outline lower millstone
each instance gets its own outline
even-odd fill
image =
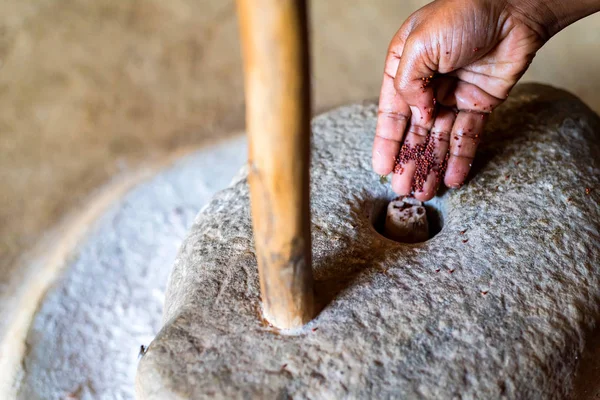
[[[325,306],[315,320],[295,332],[279,332],[264,324],[260,317],[259,287],[250,220],[247,181],[242,178],[220,194],[201,213],[181,249],[171,275],[166,298],[163,327],[139,365],[136,390],[142,399],[219,397],[366,398],[454,398],[568,398],[588,331],[600,320],[600,224],[598,220],[600,191],[584,188],[600,188],[600,119],[576,98],[565,92],[536,84],[517,87],[507,102],[494,113],[483,139],[471,180],[460,190],[446,191],[437,201],[443,213],[443,228],[433,239],[417,244],[394,243],[373,229],[374,213],[395,196],[370,169],[370,154],[377,110],[374,104],[345,106],[314,119],[311,194],[314,273],[318,297]]]

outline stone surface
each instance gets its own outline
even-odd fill
[[[2,0],[0,4],[0,180],[0,305],[4,291],[11,291],[5,276],[21,267],[19,257],[43,236],[44,232],[82,204],[93,191],[127,167],[134,169],[153,157],[158,161],[175,148],[200,145],[243,127],[243,87],[234,0],[80,0],[50,1]],[[311,2],[310,7],[314,101],[318,109],[378,96],[385,53],[390,39],[407,17],[430,0],[377,0],[365,1],[330,0]],[[573,25],[552,39],[538,54],[524,79],[549,82],[572,90],[600,112],[600,52],[596,51],[600,40],[600,13]]]
[[[21,256],[39,248],[52,232],[63,228],[65,220],[86,211],[97,195],[97,190],[115,177],[133,172],[149,163],[157,166],[177,149],[203,145],[243,126],[243,89],[234,4],[233,0],[102,0],[33,1],[5,0],[0,2],[0,193],[0,344],[19,342],[19,348],[13,347],[14,353],[21,353],[24,337],[14,335],[15,321],[27,327],[32,320],[15,311],[13,299],[25,292],[27,304],[38,303],[48,288],[36,278],[23,284],[19,281],[22,271],[29,267],[29,259]],[[404,19],[429,0],[382,0],[362,1],[329,0],[312,2],[310,7],[315,103],[319,109],[376,96],[380,86],[384,53],[390,39]],[[595,109],[600,111],[600,54],[598,50],[600,13],[568,28],[552,39],[538,54],[524,79],[549,82],[572,90]],[[0,398],[11,383],[3,372],[0,376]],[[0,354],[0,370],[5,371],[6,351]],[[57,240],[56,247],[64,246],[65,241]]]
[[[447,191],[435,200],[444,217],[444,227],[433,239],[421,244],[399,244],[383,238],[371,227],[374,217],[394,195],[370,169],[370,152],[377,108],[372,104],[343,107],[313,120],[312,199],[313,265],[318,295],[325,305],[316,319],[299,331],[279,332],[261,323],[258,280],[252,238],[246,179],[241,178],[217,196],[198,217],[177,258],[167,288],[163,327],[138,366],[136,389],[141,398],[154,399],[217,397],[222,398],[511,398],[565,398],[571,395],[575,373],[589,335],[600,318],[600,206],[600,119],[571,94],[544,86],[521,86],[495,115],[487,129],[471,181],[459,191]]]
[[[246,142],[244,137],[237,137],[191,154],[130,191],[111,207],[91,226],[90,231],[66,262],[65,272],[44,297],[27,335],[26,342],[28,351],[21,362],[22,368],[17,398],[25,400],[48,399],[134,399],[134,380],[140,345],[147,345],[161,327],[161,315],[167,278],[181,242],[199,210],[208,203],[216,191],[225,188],[246,160]],[[14,397],[5,393],[0,398],[9,400]]]
[[[422,202],[410,197],[400,197],[390,202],[387,207],[383,233],[387,238],[404,243],[414,243],[423,242],[429,238],[429,230],[426,210]]]

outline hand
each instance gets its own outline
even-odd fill
[[[379,175],[386,175],[393,171],[392,188],[400,195],[412,195],[425,202],[434,196],[442,179],[447,186],[455,188],[463,184],[469,172],[485,124],[491,112],[508,97],[509,92],[526,71],[536,53],[548,38],[540,24],[512,6],[509,0],[437,0],[414,13],[402,26],[389,45],[379,103],[379,112],[373,150],[373,168]]]

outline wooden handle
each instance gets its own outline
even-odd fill
[[[237,0],[243,51],[246,98],[246,126],[249,138],[249,177],[254,236],[259,272],[264,315],[271,324],[282,329],[298,328],[311,320],[315,313],[311,259],[309,192],[310,110],[310,93],[307,19],[306,4],[304,0]]]

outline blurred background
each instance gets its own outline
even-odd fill
[[[116,177],[130,174],[142,167],[160,166],[177,155],[209,145],[242,131],[244,124],[243,87],[235,5],[233,0],[27,0],[3,0],[0,4],[0,272],[0,300],[15,288],[8,288],[11,275],[17,273],[24,256],[57,224],[86,207],[98,190]],[[345,103],[377,98],[385,53],[389,40],[405,19],[428,1],[406,0],[329,0],[311,2],[312,68],[315,113]],[[525,81],[539,81],[564,88],[579,96],[596,111],[600,111],[600,14],[573,25],[553,39],[539,54],[525,77]]]

